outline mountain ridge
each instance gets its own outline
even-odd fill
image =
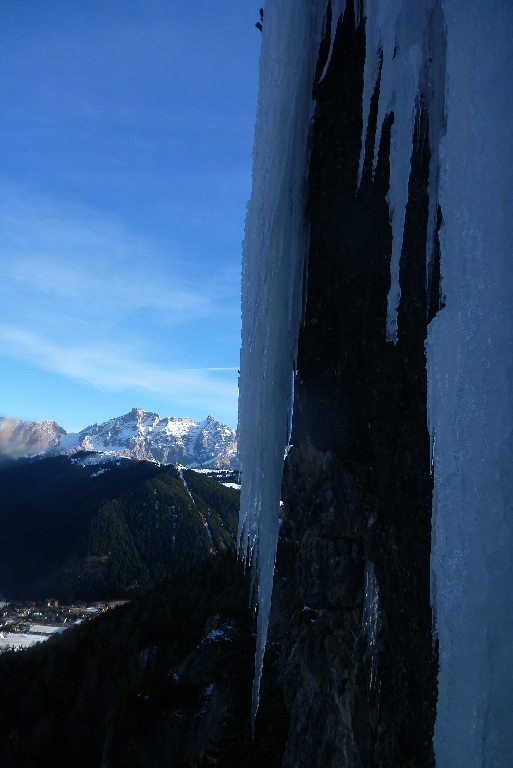
[[[0,416],[0,453],[10,458],[35,457],[57,455],[70,455],[80,451],[95,451],[108,456],[150,460],[165,464],[180,464],[187,467],[208,467],[214,469],[238,469],[238,460],[236,434],[233,429],[209,416],[201,422],[185,417],[161,417],[156,413],[134,407],[128,414],[110,419],[103,423],[90,425],[76,433],[68,433],[54,421],[33,422]]]

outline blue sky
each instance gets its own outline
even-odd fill
[[[0,9],[0,415],[39,420],[54,419],[70,432],[120,414],[137,405],[164,415],[205,418],[209,413],[235,428],[237,419],[237,373],[240,343],[240,260],[246,202],[250,194],[252,141],[256,106],[260,33],[256,30],[259,2],[232,0],[3,0]]]

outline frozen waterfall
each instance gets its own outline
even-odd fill
[[[367,38],[363,101],[364,132],[380,67],[381,77],[376,148],[386,114],[395,112],[391,138],[389,209],[393,237],[386,339],[395,343],[400,292],[399,270],[414,124],[421,106],[428,114],[431,155],[426,277],[429,286],[437,205],[442,208],[441,273],[446,305],[431,323],[427,345],[429,417],[435,479],[432,563],[432,599],[440,651],[439,694],[435,738],[437,768],[502,768],[513,763],[513,669],[510,658],[513,645],[513,412],[511,384],[513,315],[513,3],[509,0],[409,0],[367,0],[362,6]],[[303,298],[303,276],[308,240],[304,211],[308,153],[308,129],[313,110],[312,85],[326,10],[326,0],[267,0],[260,67],[260,88],[254,150],[253,187],[246,222],[242,286],[243,316],[239,418],[239,443],[242,471],[239,544],[254,567],[254,598],[259,610],[253,717],[258,705],[259,686],[271,598],[284,453],[289,437],[293,373]],[[340,0],[332,4],[335,16],[345,12]]]
[[[441,267],[446,306],[431,323],[428,342],[429,411],[435,478],[432,565],[433,571],[433,597],[440,648],[439,694],[435,732],[435,751],[438,768],[502,768],[513,764],[513,433],[512,393],[513,327],[513,4],[508,0],[487,2],[452,0],[443,4],[447,29],[447,133],[441,143],[441,201],[444,223],[441,233]]]
[[[252,196],[248,205],[243,252],[242,288],[242,336],[238,441],[242,475],[239,543],[254,567],[254,598],[258,608],[258,629],[253,719],[258,705],[260,679],[268,624],[278,532],[279,506],[284,453],[289,437],[293,371],[302,302],[303,269],[308,236],[304,223],[304,191],[306,183],[308,126],[312,111],[311,90],[323,14],[314,2],[277,0],[266,5],[260,69],[260,85],[254,147]]]

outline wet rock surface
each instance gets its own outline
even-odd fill
[[[280,659],[280,680],[292,721],[282,766],[330,766],[361,765],[360,754],[365,748],[360,721],[368,705],[368,665],[365,658],[362,628],[365,566],[362,523],[362,498],[354,481],[332,452],[321,453],[308,441],[289,452],[283,484],[284,514],[270,626],[271,636],[283,641]],[[288,616],[287,630],[282,631],[285,612]]]

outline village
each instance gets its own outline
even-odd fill
[[[29,600],[24,602],[0,600],[0,654],[10,650],[23,650],[48,639],[51,635],[60,633],[87,620],[94,618],[102,613],[129,601],[119,600],[87,603],[81,602],[68,606],[60,605],[56,599],[51,598],[37,602]]]

